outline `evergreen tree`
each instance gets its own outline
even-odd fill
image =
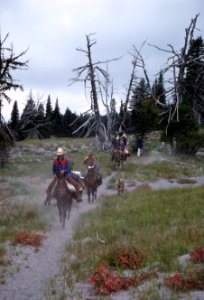
[[[46,109],[45,116],[47,121],[51,121],[52,119],[53,111],[51,102],[51,98],[49,94],[48,97],[46,105]]]
[[[181,91],[183,96],[182,101],[179,106],[179,122],[172,120],[169,124],[167,134],[167,136],[163,135],[164,140],[169,141],[172,146],[172,150],[176,153],[188,154],[193,155],[197,152],[199,148],[204,146],[204,135],[201,133],[199,133],[199,127],[200,117],[204,110],[204,84],[203,86],[204,78],[204,46],[203,41],[200,36],[199,38],[192,40],[188,52],[188,59],[185,70],[185,76],[182,82],[182,89]],[[175,142],[173,145],[173,140]]]
[[[142,106],[143,102],[148,98],[148,90],[147,85],[144,78],[142,78],[139,83],[140,84],[137,84],[132,92],[132,97],[130,102],[131,116],[131,124],[132,132],[141,133],[145,133],[146,129],[145,130],[146,126],[144,126],[145,122],[144,118],[146,117],[143,115]]]
[[[27,138],[43,138],[43,134],[44,120],[43,111],[44,109],[42,105],[35,102],[32,95],[32,91],[28,98],[27,103],[25,107],[21,116],[20,123],[20,129],[21,137],[22,139]]]
[[[45,116],[45,120],[44,131],[43,129],[45,137],[48,138],[53,134],[52,122],[53,118],[53,111],[51,101],[51,97],[52,96],[48,95],[47,101],[46,103]]]
[[[198,37],[197,39],[193,40],[190,46],[189,51],[189,63],[187,67],[186,73],[185,84],[185,91],[184,95],[185,103],[190,105],[190,112],[197,122],[199,123],[199,119],[200,115],[204,112],[204,43],[202,38]]]
[[[56,100],[55,106],[52,117],[53,122],[52,120],[53,127],[52,125],[54,135],[57,136],[62,136],[63,133],[61,132],[63,131],[62,124],[62,117],[60,111],[59,105],[58,102],[58,97]]]
[[[132,92],[132,97],[130,103],[130,108],[133,110],[139,111],[140,109],[141,104],[143,100],[148,98],[148,90],[147,85],[144,78],[142,78],[139,83]]]
[[[38,114],[38,116],[39,120],[43,121],[45,118],[45,112],[44,107],[42,103],[40,103],[37,110]]]
[[[71,122],[72,124],[73,119],[73,115],[70,109],[68,108],[67,108],[64,115],[62,119],[62,131],[64,136],[71,137],[72,135],[72,130],[70,126]]]
[[[162,71],[160,71],[158,79],[156,78],[152,89],[153,91],[154,96],[158,99],[160,100],[158,101],[164,104],[166,103],[166,95],[164,86],[164,82],[163,75]]]
[[[15,131],[17,132],[19,127],[19,120],[20,122],[19,115],[18,105],[17,101],[15,101],[13,107],[11,114],[11,119],[10,128]]]

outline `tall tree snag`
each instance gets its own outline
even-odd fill
[[[86,44],[87,50],[77,49],[79,51],[85,53],[88,59],[87,64],[79,68],[73,69],[73,72],[77,73],[76,77],[72,79],[70,85],[78,81],[83,81],[85,86],[85,92],[89,87],[90,91],[91,106],[90,109],[91,113],[88,121],[86,120],[84,124],[79,128],[86,127],[90,134],[90,130],[95,132],[96,136],[97,146],[103,151],[106,147],[106,142],[108,142],[108,138],[105,126],[102,122],[100,113],[99,104],[99,93],[100,85],[102,82],[101,76],[109,83],[109,75],[105,70],[100,67],[101,64],[106,64],[110,61],[106,61],[101,62],[99,61],[95,63],[92,60],[92,54],[91,50],[92,46],[96,44],[96,41],[91,41],[90,35],[86,35]],[[91,129],[89,126],[90,122],[92,124]],[[89,82],[90,86],[86,86]],[[112,59],[112,61],[117,59]],[[85,76],[82,78],[83,74]]]

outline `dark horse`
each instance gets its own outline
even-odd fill
[[[66,216],[69,221],[72,206],[73,198],[73,193],[68,189],[67,184],[66,178],[63,176],[57,178],[57,183],[54,191],[53,196],[57,201],[57,205],[59,213],[60,221],[62,223],[63,229],[65,226],[65,224]]]
[[[118,149],[117,150],[113,150],[112,155],[111,161],[112,160],[114,162],[115,162],[117,168],[120,168],[121,167],[124,160],[122,151]]]
[[[97,172],[96,174],[95,167],[93,166],[89,166],[87,170],[87,173],[84,178],[84,182],[87,190],[88,200],[89,204],[90,202],[94,202],[95,199],[96,201],[97,193],[97,189],[99,184],[98,183]]]

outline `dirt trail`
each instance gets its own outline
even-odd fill
[[[59,221],[57,207],[55,212],[56,217],[53,221],[52,227],[49,232],[46,233],[46,238],[42,241],[44,242],[37,253],[32,247],[26,246],[27,247],[19,246],[9,251],[12,261],[12,272],[5,276],[5,283],[0,285],[0,300],[9,300],[13,299],[18,300],[39,300],[44,299],[43,293],[47,280],[59,273],[59,260],[63,253],[65,245],[71,237],[76,223],[79,218],[81,213],[93,209],[98,205],[100,200],[98,200],[93,204],[88,204],[87,201],[86,193],[84,193],[83,202],[74,207],[71,213],[70,221],[66,221],[65,229],[63,229]],[[107,183],[111,179],[108,177],[103,180],[103,184],[98,188],[98,197],[103,194]],[[44,185],[39,187],[42,191],[42,196],[44,195],[45,187]],[[42,198],[40,198],[36,201],[42,203]],[[50,209],[49,207],[45,207],[45,209]]]

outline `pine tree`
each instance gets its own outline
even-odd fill
[[[48,97],[46,105],[46,109],[45,116],[47,121],[51,121],[52,119],[53,111],[51,102],[51,98],[49,94]]]
[[[144,101],[144,100],[148,98],[148,92],[147,85],[144,78],[142,78],[139,83],[134,89],[132,93],[132,97],[130,102],[131,116],[131,124],[132,132],[135,132],[144,134],[146,130],[144,124],[145,121],[143,120],[145,116],[143,115],[142,110],[142,105]]]
[[[160,71],[158,79],[156,78],[152,89],[153,91],[154,96],[158,99],[160,100],[158,101],[164,104],[166,103],[166,95],[164,85],[164,80],[162,71]]]
[[[44,121],[45,115],[44,107],[42,103],[40,103],[37,110],[38,114],[38,116],[39,120]]]
[[[11,121],[10,125],[11,129],[17,132],[19,127],[19,120],[20,122],[19,115],[18,105],[17,101],[15,101],[13,107],[11,114]]]
[[[175,148],[171,147],[175,153],[179,153],[191,155],[195,155],[199,148],[204,146],[204,136],[199,130],[200,117],[204,110],[204,84],[203,86],[204,78],[204,46],[203,41],[201,37],[192,40],[187,54],[188,58],[186,65],[185,71],[185,75],[182,82],[182,93],[183,97],[179,107],[179,123],[173,120],[169,123],[167,135],[165,138],[173,147],[173,141],[175,141]]]
[[[197,122],[199,123],[199,119],[200,115],[204,112],[204,43],[202,38],[198,37],[197,39],[193,40],[192,41],[189,50],[189,63],[186,70],[185,87],[184,100],[187,105],[189,104],[190,106],[190,112]]]
[[[54,135],[57,136],[61,136],[62,134],[62,117],[60,111],[58,101],[58,97],[56,100],[55,106],[52,117],[53,121],[52,120],[53,127],[52,125]]]
[[[33,97],[31,92],[28,98],[27,103],[25,107],[21,116],[20,122],[20,126],[21,138],[43,138],[44,117],[42,113],[43,109],[44,110],[43,106],[39,103],[34,101]]]
[[[62,119],[62,131],[64,136],[71,137],[72,135],[72,128],[70,126],[74,120],[73,118],[73,114],[69,108],[67,108],[64,115]]]

